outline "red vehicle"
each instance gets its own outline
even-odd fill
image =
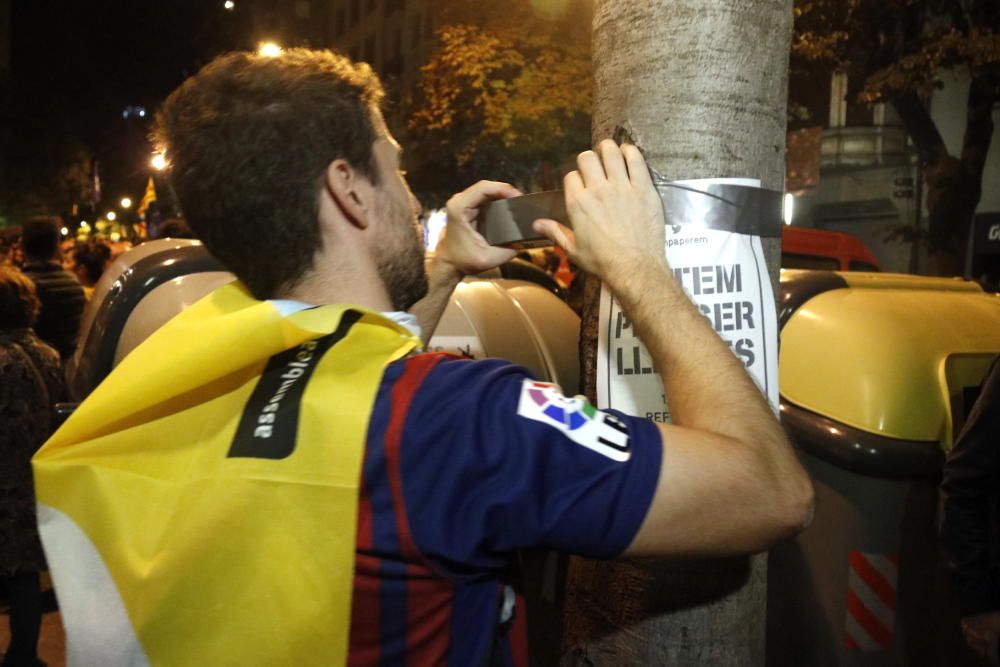
[[[857,238],[850,234],[803,227],[786,226],[783,230],[781,268],[820,269],[846,271],[882,271],[878,261],[870,250]]]

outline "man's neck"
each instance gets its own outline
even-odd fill
[[[312,305],[323,305],[340,303],[356,305],[378,312],[386,312],[394,310],[392,302],[379,279],[367,279],[360,277],[346,282],[333,276],[322,276],[314,273],[302,280],[291,289],[281,293],[275,298],[298,301]]]

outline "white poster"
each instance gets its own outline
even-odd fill
[[[665,250],[668,263],[676,279],[714,329],[743,363],[776,412],[779,404],[778,379],[778,335],[775,302],[760,238],[691,225],[675,226],[667,224]],[[604,285],[601,292],[598,348],[597,399],[599,408],[611,408],[659,422],[669,421],[669,412],[660,377],[654,372],[651,358],[615,299]],[[759,181],[746,179],[706,179],[677,182],[693,189],[713,183],[759,187]]]

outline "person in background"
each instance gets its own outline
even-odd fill
[[[19,227],[16,231],[4,230],[0,233],[0,265],[10,265],[18,267],[23,266],[23,250],[21,244],[21,235]]]
[[[1000,430],[1000,357],[996,357],[982,383],[979,397],[946,460],[941,488],[941,516],[940,535],[962,619],[963,634],[970,648],[994,664],[1000,664],[1000,551]]]
[[[25,256],[24,272],[35,284],[41,308],[35,328],[38,337],[55,348],[63,360],[68,360],[73,353],[77,343],[85,300],[84,291],[80,282],[74,274],[64,269],[59,260],[59,249],[61,221],[53,217],[37,217],[29,220],[24,227],[22,242]]]
[[[195,235],[184,220],[180,218],[170,218],[163,222],[158,231],[157,236],[158,239],[174,238],[179,239],[196,239]]]
[[[111,248],[104,242],[98,241],[76,247],[72,254],[72,270],[79,280],[83,287],[85,298],[89,302],[95,286],[111,259]]]
[[[59,245],[58,256],[64,269],[73,271],[74,262],[73,253],[82,243],[73,238],[64,238]]]
[[[0,265],[0,587],[6,589],[9,602],[11,640],[1,667],[34,667],[42,664],[36,655],[42,609],[39,575],[45,564],[36,526],[35,507],[30,458],[51,432],[53,403],[66,399],[58,354],[36,336],[31,327],[39,311],[39,304],[33,283],[14,267]]]

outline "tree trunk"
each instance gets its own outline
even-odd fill
[[[595,0],[594,35],[595,102],[593,141],[612,136],[629,136],[644,152],[651,165],[667,178],[740,177],[760,178],[763,188],[783,189],[788,59],[792,28],[792,0]],[[680,665],[760,665],[764,663],[766,556],[706,561],[600,562],[573,559],[568,586],[564,665]],[[594,399],[599,283],[588,281],[581,339],[584,393]],[[780,262],[780,241],[765,239],[767,259],[775,286]]]
[[[967,120],[960,157],[949,154],[926,105],[912,92],[898,96],[893,103],[917,149],[927,186],[928,238],[930,249],[930,273],[940,275],[956,275],[962,273],[967,237],[982,194],[982,177],[994,130],[992,116],[994,103],[1000,98],[1000,81],[997,76],[985,73],[971,79],[967,102]]]

